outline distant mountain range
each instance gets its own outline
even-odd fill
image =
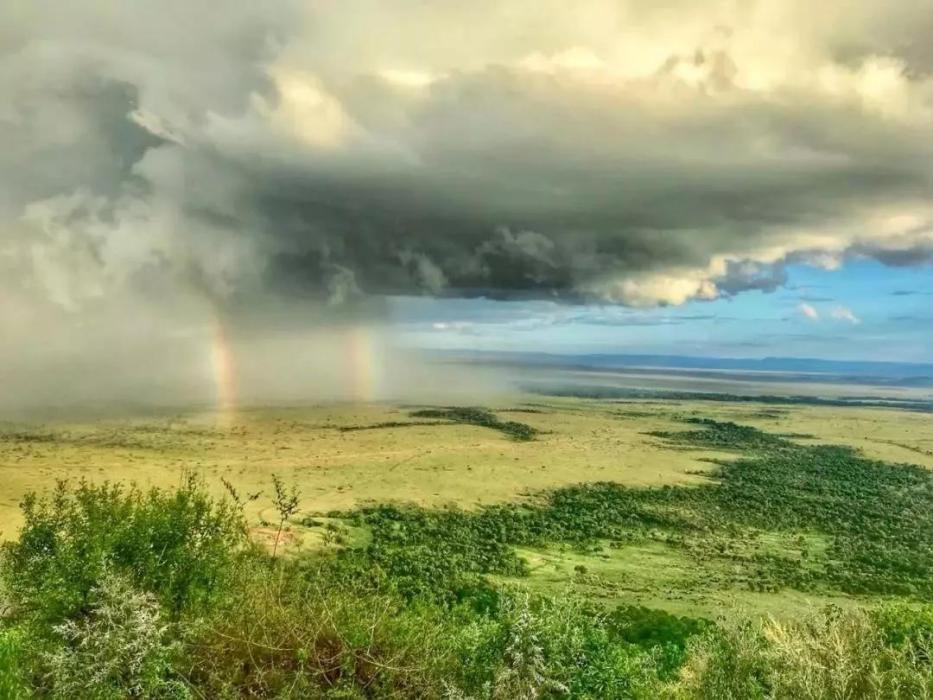
[[[716,372],[759,372],[763,374],[802,375],[820,375],[820,379],[832,378],[860,383],[873,383],[873,379],[881,383],[914,386],[933,386],[933,363],[836,360],[776,357],[754,358],[723,358],[671,355],[629,354],[565,354],[534,352],[483,351],[442,351],[441,355],[449,359],[457,359],[461,361],[563,368],[631,370],[642,372],[653,368],[669,371],[687,371],[693,373]]]

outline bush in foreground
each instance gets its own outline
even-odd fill
[[[245,544],[243,515],[228,502],[211,499],[194,478],[189,478],[175,491],[153,489],[146,492],[113,484],[94,485],[83,482],[73,488],[61,482],[49,498],[26,497],[22,505],[24,523],[18,540],[4,545],[1,575],[11,605],[20,614],[50,625],[81,616],[91,609],[93,590],[101,584],[107,571],[126,575],[135,587],[154,594],[170,614],[177,617],[187,607],[210,604],[230,573]]]
[[[859,609],[844,610],[831,606],[799,622],[786,623],[773,619],[760,623],[745,622],[713,628],[693,642],[679,681],[669,688],[674,698],[695,699],[716,698],[740,700],[756,698],[796,699],[803,698],[816,700],[876,698],[890,700],[908,700],[933,697],[933,627],[919,626],[893,644],[890,635],[891,629],[885,622],[892,615],[905,616],[906,608],[882,607],[872,613]],[[921,620],[931,614],[929,609],[907,613]]]
[[[241,509],[234,503],[211,499],[193,479],[174,490],[144,492],[112,486],[60,485],[50,499],[27,498],[20,539],[3,547],[0,575],[8,602],[0,619],[0,697],[169,698],[369,698],[400,697],[486,700],[548,698],[666,698],[684,700],[767,698],[920,698],[933,696],[933,608],[901,605],[869,611],[828,609],[800,623],[754,622],[715,625],[642,608],[620,608],[609,613],[573,596],[544,596],[490,582],[472,566],[410,566],[410,551],[401,545],[359,549],[347,555],[275,556],[250,545]],[[418,552],[445,552],[443,562],[455,562],[486,551],[440,541],[468,527],[456,519],[457,527],[419,528]]]
[[[1,629],[0,634],[0,698],[14,698],[27,696],[28,692],[25,680],[23,676],[22,644],[21,633],[15,629]]]
[[[45,680],[53,696],[64,698],[92,697],[117,699],[125,697],[189,698],[188,688],[172,672],[172,661],[178,650],[178,643],[170,640],[169,628],[153,595],[134,590],[126,578],[106,573],[101,584],[93,589],[91,607],[87,615],[77,619],[69,619],[53,628],[55,641],[42,660],[46,671]]]

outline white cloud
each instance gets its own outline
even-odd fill
[[[844,306],[836,306],[831,312],[832,318],[848,322],[854,325],[857,325],[861,323],[861,319],[856,316],[852,310]]]
[[[458,333],[463,333],[468,332],[472,329],[473,325],[472,323],[463,321],[452,321],[448,322],[435,322],[431,324],[434,331],[448,331]]]
[[[809,319],[816,321],[820,319],[820,315],[817,309],[813,306],[807,303],[801,303],[798,307],[799,312]]]

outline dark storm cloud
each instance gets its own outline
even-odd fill
[[[6,225],[6,284],[22,299],[44,298],[69,308],[123,294],[171,296],[183,288],[233,310],[265,310],[277,300],[342,307],[384,295],[410,294],[607,302],[638,306],[669,305],[782,287],[787,263],[840,264],[851,256],[868,256],[890,265],[925,264],[933,258],[929,200],[933,157],[933,57],[923,47],[926,2],[904,10],[880,3],[832,3],[816,12],[799,3],[750,3],[771,13],[773,26],[724,2],[704,9],[681,2],[678,27],[658,23],[652,3],[587,1],[575,10],[514,0],[504,22],[500,3],[459,9],[360,1],[307,7],[285,2],[225,4],[222,13],[212,3],[14,3],[1,13],[0,51],[2,216]]]
[[[706,96],[686,101],[700,109],[666,117],[668,124],[650,129],[657,118],[651,99],[660,88],[654,78],[636,97],[572,86],[501,67],[476,74],[443,78],[425,90],[403,126],[391,125],[380,136],[405,149],[403,153],[380,150],[370,143],[347,143],[339,156],[325,150],[262,164],[240,161],[259,223],[274,250],[265,277],[271,288],[313,295],[327,294],[334,284],[351,294],[423,293],[518,298],[605,299],[627,303],[677,303],[693,296],[731,295],[750,289],[774,290],[785,281],[784,262],[864,254],[895,263],[902,254],[884,245],[847,239],[845,216],[896,197],[910,199],[928,188],[928,155],[901,131],[904,127],[842,104],[807,105],[790,95],[760,97],[739,93],[725,110],[712,108]],[[354,124],[367,123],[366,107],[347,102],[347,119]],[[809,229],[839,226],[827,241],[807,242]],[[685,289],[666,294],[650,282],[684,281]],[[756,151],[761,141],[775,144],[767,160]],[[411,99],[384,87],[383,101]],[[873,133],[875,142],[864,146],[865,132]]]
[[[894,267],[904,267],[921,265],[933,262],[933,239],[916,241],[908,240],[900,244],[891,245],[863,244],[853,248],[853,253],[874,259],[886,265]]]

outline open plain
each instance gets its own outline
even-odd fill
[[[531,427],[535,434],[522,441],[495,426],[430,416],[431,407],[393,404],[343,404],[243,409],[234,415],[194,410],[95,420],[4,424],[0,438],[0,477],[4,486],[0,503],[0,529],[5,539],[15,537],[21,521],[20,503],[27,492],[47,493],[58,480],[133,483],[141,487],[175,487],[192,474],[217,496],[225,494],[224,480],[254,498],[245,507],[256,538],[263,538],[273,517],[271,478],[275,475],[299,493],[299,511],[289,524],[286,550],[326,549],[327,531],[304,523],[334,522],[348,534],[350,545],[368,542],[370,526],[351,523],[356,509],[388,504],[442,512],[451,508],[475,513],[494,505],[536,504],[544,494],[576,485],[609,482],[638,492],[718,486],[710,476],[717,463],[748,455],[741,443],[685,445],[662,437],[698,421],[743,425],[801,446],[839,445],[853,448],[859,456],[889,464],[909,463],[933,470],[933,423],[927,414],[897,409],[717,401],[625,400],[519,395],[487,405],[489,416]],[[528,565],[523,580],[534,589],[556,592],[569,587],[600,603],[645,605],[683,614],[711,616],[737,608],[759,613],[793,614],[827,602],[847,603],[857,599],[852,590],[825,582],[809,587],[749,585],[746,571],[763,552],[800,559],[802,537],[811,560],[824,556],[833,533],[755,527],[742,523],[742,543],[728,542],[719,556],[698,558],[698,542],[672,544],[665,535],[638,533],[627,540],[581,548],[558,542],[542,546],[516,545],[515,553]]]

